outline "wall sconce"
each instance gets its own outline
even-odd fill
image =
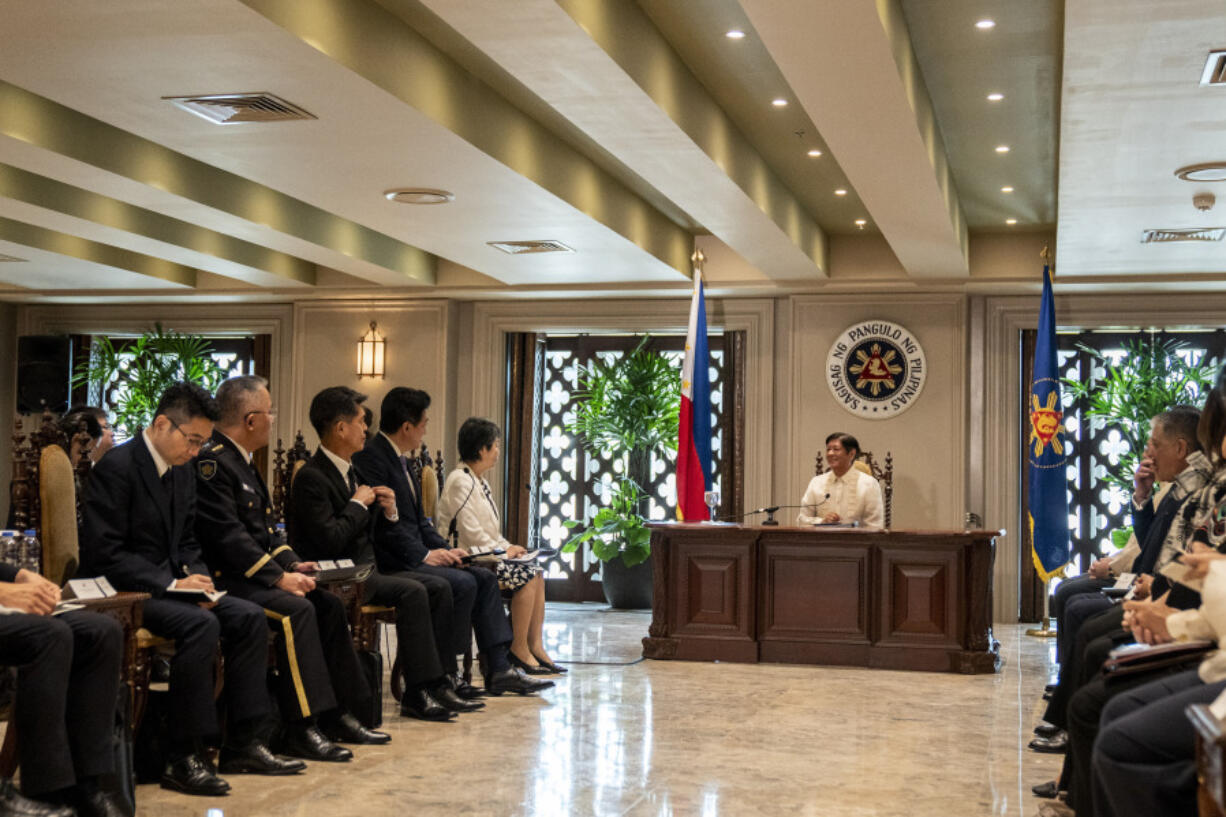
[[[383,378],[385,374],[385,341],[383,337],[377,330],[376,322],[372,321],[368,332],[357,341],[357,377]]]

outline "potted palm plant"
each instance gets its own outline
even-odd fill
[[[164,390],[178,381],[196,382],[211,392],[215,391],[226,375],[211,355],[212,348],[205,338],[164,329],[159,323],[154,328],[129,342],[116,343],[106,336],[96,337],[91,345],[89,359],[78,366],[72,381],[74,386],[87,384],[101,396],[117,378],[121,383],[114,404],[107,407],[115,418],[116,431],[123,437],[132,437],[151,421],[158,402]]]
[[[650,533],[646,526],[646,504],[650,501],[644,490],[650,481],[652,458],[676,452],[680,390],[680,373],[676,366],[650,346],[646,336],[633,351],[618,358],[601,360],[580,368],[577,391],[572,394],[576,413],[567,430],[578,436],[581,446],[590,454],[611,455],[621,469],[606,496],[608,502],[596,510],[590,521],[572,520],[565,523],[572,530],[580,529],[563,545],[563,552],[573,552],[586,543],[602,562],[602,585],[611,607],[641,609],[651,606]]]

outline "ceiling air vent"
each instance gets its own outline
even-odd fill
[[[1217,50],[1209,52],[1200,82],[1200,86],[1217,85],[1226,85],[1226,50]]]
[[[1214,242],[1221,241],[1226,234],[1226,226],[1217,228],[1181,229],[1152,229],[1144,231],[1141,243],[1202,242]]]
[[[11,262],[25,262],[28,260],[25,259],[0,253],[0,263]]]
[[[216,124],[225,125],[242,123],[291,121],[318,118],[303,109],[269,93],[242,93],[162,98],[178,107]]]
[[[537,253],[568,252],[574,252],[574,250],[561,242],[548,240],[539,241],[516,241],[486,242],[491,246],[504,252],[513,255]]]

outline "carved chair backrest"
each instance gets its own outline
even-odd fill
[[[862,451],[857,459],[855,466],[876,479],[881,486],[883,498],[884,524],[887,529],[892,528],[892,510],[894,469],[891,452],[887,451],[883,466],[878,465],[872,453],[868,451]],[[819,449],[815,458],[815,476],[824,473],[823,451]]]

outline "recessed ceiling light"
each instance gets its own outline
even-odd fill
[[[1182,167],[1175,171],[1175,175],[1182,180],[1197,182],[1209,182],[1226,181],[1226,162],[1208,162]]]
[[[747,35],[745,35],[744,31],[737,29],[732,29],[727,31],[725,35],[728,39],[737,40],[743,39]]]
[[[866,219],[860,218],[862,219],[856,219],[854,223],[858,228],[863,229],[867,223]]]
[[[992,19],[982,19],[977,21],[975,27],[981,30],[988,30],[994,28],[996,24]]]
[[[834,190],[834,194],[837,196],[843,196],[847,195],[848,190],[841,188]]]
[[[1018,224],[1017,223],[1017,219],[1015,218],[1010,218],[1005,221],[1006,225],[1010,225],[1010,226]]]
[[[810,149],[807,153],[808,157],[816,158],[822,156],[822,151],[817,149]]]
[[[390,201],[407,204],[430,205],[441,204],[451,202],[455,197],[453,193],[442,190],[422,188],[402,188],[385,191],[383,195]]]
[[[1011,186],[1004,186],[1000,189],[1002,193],[1013,193],[1015,189]]]
[[[995,149],[996,152],[1001,154],[1008,153],[1010,149],[1008,145],[998,145]]]
[[[987,100],[993,102],[998,102],[1004,100],[1004,96],[1002,93],[994,92],[987,95]]]
[[[779,108],[786,107],[788,103],[787,99],[781,98],[777,98],[772,100],[771,104],[775,107]]]

